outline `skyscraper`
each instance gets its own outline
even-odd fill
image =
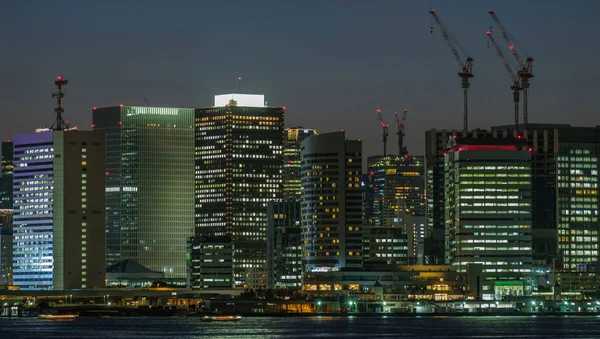
[[[107,265],[113,265],[124,259],[132,259],[154,271],[163,272],[170,282],[185,284],[187,243],[188,238],[193,235],[194,177],[193,151],[194,147],[194,110],[188,108],[120,106],[93,109],[93,130],[106,132],[106,220]]]
[[[1,148],[0,179],[0,209],[12,209],[13,205],[12,199],[13,185],[13,144],[11,141],[2,142]]]
[[[264,106],[264,95],[235,94],[215,95],[215,107],[196,109],[195,115],[196,123],[195,164],[196,210],[195,221],[197,233],[210,232],[230,235],[234,244],[234,277],[236,287],[245,286],[246,275],[252,272],[265,272],[267,231],[267,205],[269,201],[281,199],[283,178],[283,144],[284,108]]]
[[[312,135],[316,135],[318,133],[313,129],[306,129],[302,127],[291,127],[285,129],[284,144],[283,157],[284,163],[283,168],[284,172],[283,181],[283,199],[285,200],[294,199],[299,200],[301,195],[301,178],[300,147],[303,140]]]
[[[345,267],[361,267],[363,255],[362,194],[360,178],[362,163],[362,142],[358,140],[347,140],[343,131],[310,136],[302,144],[301,159],[302,173],[302,192],[301,213],[303,248],[303,265],[308,271],[339,269]]]
[[[444,152],[446,151],[448,138],[451,136],[463,136],[462,132],[454,130],[447,130],[431,129],[426,131],[425,173],[426,189],[427,225],[427,236],[425,243],[424,264],[444,264],[445,206],[444,175]],[[487,135],[488,131],[475,129],[467,134],[472,137],[483,137]]]
[[[495,297],[499,298],[496,281],[520,280],[531,273],[532,264],[531,246],[531,153],[523,139],[507,138],[480,138],[458,137],[449,139],[448,149],[445,155],[445,181],[446,263],[456,266],[458,272],[466,272],[469,264],[483,264],[484,284],[484,298],[494,298],[492,290],[496,289]],[[516,291],[523,294],[523,282]]]
[[[600,160],[600,127],[578,127],[561,124],[528,124],[527,131],[522,125],[523,135],[533,152],[532,165],[533,251],[534,263],[545,270],[549,267],[553,268],[564,291],[595,291],[600,270],[599,243],[598,231],[600,227],[598,202],[600,197],[598,187],[598,168]],[[513,127],[497,126],[492,128],[502,134]],[[555,283],[548,276],[549,283]]]
[[[104,288],[105,270],[105,207],[104,134],[96,132],[70,131],[49,131],[38,133],[16,135],[14,139],[14,211],[13,244],[13,283],[23,289],[54,289]]]

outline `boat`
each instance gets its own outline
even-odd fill
[[[202,321],[209,322],[236,322],[241,320],[243,316],[237,315],[206,315],[201,318]]]
[[[79,316],[75,314],[42,314],[37,317],[40,319],[59,320],[70,320],[78,318]]]

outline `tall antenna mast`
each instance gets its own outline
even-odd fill
[[[55,108],[56,116],[56,120],[52,125],[50,129],[52,130],[61,131],[69,128],[68,124],[63,120],[62,115],[64,111],[62,107],[62,99],[64,96],[64,92],[62,91],[62,87],[68,84],[67,80],[62,78],[62,76],[58,76],[55,82],[55,86],[57,87],[57,92],[52,94],[53,98],[57,97],[57,107]]]
[[[238,78],[238,93],[241,93],[241,84],[242,78],[240,75]]]

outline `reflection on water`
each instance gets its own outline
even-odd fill
[[[315,316],[313,317],[279,318],[244,318],[241,322],[229,323],[201,322],[200,318],[170,317],[161,318],[147,317],[80,318],[74,321],[64,322],[51,321],[34,318],[0,318],[0,338],[119,338],[198,338],[202,337],[221,338],[306,338],[314,337],[339,338],[351,336],[359,338],[396,337],[409,338],[571,338],[600,338],[600,328],[597,317],[495,317],[396,317],[392,316],[380,317],[345,317]]]

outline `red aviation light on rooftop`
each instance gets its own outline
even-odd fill
[[[286,106],[283,106],[282,109],[285,110],[286,110]]]
[[[122,104],[118,105],[121,107],[124,107],[124,105]]]
[[[91,124],[91,126],[90,124],[91,128],[95,128],[95,124]]]
[[[57,76],[57,80],[62,80],[62,76]]]
[[[93,110],[96,110],[98,108],[95,106],[93,106]]]

